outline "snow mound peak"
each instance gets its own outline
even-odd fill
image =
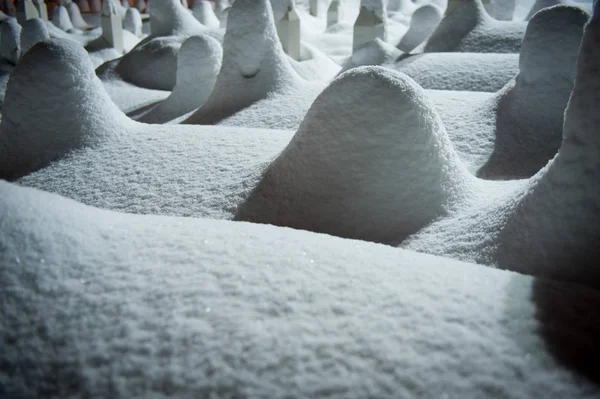
[[[53,12],[52,19],[52,23],[57,27],[62,30],[66,32],[73,31],[74,27],[71,21],[67,10],[64,6],[60,5],[60,6],[55,7]]]
[[[400,50],[406,53],[410,52],[426,40],[432,33],[439,24],[443,17],[442,12],[438,7],[431,5],[424,5],[426,6],[419,7],[412,15],[409,29],[403,37],[398,46]]]
[[[229,11],[227,27],[223,42],[223,63],[214,90],[206,104],[188,119],[185,123],[204,124],[212,124],[266,97],[271,92],[279,90],[291,84],[297,84],[301,79],[294,70],[284,52],[276,30],[273,14],[269,0],[236,0]]]
[[[201,106],[209,96],[213,89],[221,66],[222,52],[221,44],[215,39],[207,35],[191,37],[184,42],[178,54],[176,84],[170,96],[157,107],[139,120],[146,123],[164,123],[194,110]]]
[[[258,185],[238,210],[236,219],[292,227],[341,236],[385,243],[399,242],[447,211],[449,204],[466,194],[468,174],[458,159],[437,113],[426,97],[424,90],[406,75],[380,67],[360,67],[348,71],[333,81],[314,102],[298,131],[281,155],[269,166]]]
[[[45,21],[40,18],[33,18],[28,20],[23,24],[20,38],[21,48],[21,55],[23,55],[37,43],[41,41],[45,40],[49,38],[49,32]]]
[[[220,22],[214,12],[212,4],[206,0],[201,0],[193,3],[193,14],[196,19],[201,23],[206,26],[210,28],[220,28]]]
[[[111,135],[128,119],[111,100],[96,75],[91,61],[86,51],[78,44],[70,40],[50,39],[35,45],[24,55],[12,74],[8,82],[0,128],[0,178],[15,178],[42,167],[59,158],[71,150],[96,143],[106,136]]]
[[[183,7],[179,0],[150,0],[148,3],[148,12],[150,16],[150,24],[152,36],[188,36],[198,34],[208,30],[197,20],[193,16],[187,9]]]
[[[539,12],[529,21],[520,54],[519,64],[520,70],[520,78],[529,83],[542,79],[551,81],[557,78],[564,78],[573,81],[576,73],[576,62],[583,33],[583,28],[589,18],[589,14],[578,7],[560,5],[550,8],[546,8]]]
[[[143,24],[142,20],[141,15],[137,9],[133,7],[129,7],[126,11],[125,16],[123,20],[123,29],[127,30],[137,36],[142,36],[142,28]]]
[[[66,5],[67,10],[71,21],[74,27],[80,29],[84,30],[92,28],[82,17],[81,12],[78,5],[74,2],[70,2],[70,3]]]
[[[20,44],[21,27],[14,18],[10,18],[0,24],[0,57],[14,65],[18,63],[21,49]]]

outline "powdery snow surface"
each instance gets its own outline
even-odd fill
[[[48,35],[62,39],[43,40],[38,19],[26,23],[21,34],[22,59],[0,62],[0,88],[10,76],[0,126],[0,179],[0,210],[0,396],[14,398],[278,397],[593,398],[600,396],[599,273],[600,209],[598,118],[600,15],[593,18],[575,7],[544,8],[528,22],[496,21],[486,14],[480,1],[451,1],[435,36],[425,40],[446,8],[446,1],[389,0],[389,41],[373,40],[351,55],[353,22],[362,1],[344,1],[342,22],[326,29],[327,15],[310,16],[308,0],[294,2],[301,24],[301,62],[293,61],[284,53],[275,28],[277,18],[293,3],[287,0],[252,0],[220,1],[214,14],[229,15],[227,30],[201,25],[179,0],[151,0],[152,35],[121,59],[113,60],[94,71],[99,59],[109,60],[114,49],[99,46],[101,29],[67,33],[48,22]],[[442,36],[456,47],[419,54]],[[534,1],[516,1],[514,17],[523,20]],[[138,36],[126,30],[126,51],[139,42]],[[125,19],[126,9],[110,1],[119,15]],[[502,19],[497,0],[489,12]]]

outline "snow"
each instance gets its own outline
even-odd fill
[[[18,63],[20,52],[20,43],[21,27],[14,18],[10,18],[0,24],[0,57],[4,60],[14,65]]]
[[[446,15],[426,43],[424,51],[429,52],[486,52],[509,53],[518,53],[520,48],[527,24],[519,21],[497,21],[487,14],[480,0],[466,0],[459,3],[458,7],[448,15]]]
[[[409,53],[426,40],[431,35],[442,19],[444,12],[437,7],[432,5],[424,5],[413,12],[411,18],[410,27],[398,45],[398,48],[405,53]]]
[[[321,397],[340,398],[383,397],[482,397],[491,395],[505,397],[592,398],[599,393],[597,386],[570,369],[576,366],[593,375],[596,369],[599,293],[579,286],[564,284],[374,244],[270,226],[198,219],[127,215],[87,207],[65,198],[1,182],[0,195],[3,297],[0,349],[4,355],[1,382],[10,397],[38,397],[50,392],[58,396],[131,398],[152,397]]]
[[[139,12],[136,8],[131,7],[127,9],[125,16],[123,20],[123,29],[128,31],[134,34],[139,37],[143,36],[142,35],[142,20],[141,16]]]
[[[216,16],[213,9],[212,3],[206,0],[201,0],[199,1],[194,1],[193,8],[193,14],[196,19],[204,25],[210,28],[220,28],[220,21]]]
[[[148,4],[148,12],[150,15],[150,23],[152,36],[189,36],[206,32],[207,28],[194,18],[191,13],[182,6],[179,0],[150,0]]]
[[[55,7],[53,11],[52,18],[52,22],[56,27],[65,32],[74,31],[74,27],[69,17],[69,14],[67,10],[64,6],[60,5]]]
[[[84,20],[81,14],[81,12],[77,4],[71,1],[66,7],[69,17],[74,27],[78,29],[86,30],[94,28]]]
[[[401,57],[403,53],[393,45],[389,44],[378,38],[366,43],[356,49],[342,67],[340,73],[356,67],[370,65],[392,65]]]
[[[206,101],[212,91],[216,81],[217,75],[220,69],[223,50],[220,43],[215,39],[206,35],[192,36],[184,42],[179,51],[177,65],[177,81],[171,95],[157,106],[151,109],[138,120],[147,123],[163,123],[174,119],[197,109]]]
[[[43,19],[37,18],[33,18],[28,20],[23,24],[20,37],[21,55],[22,56],[34,45],[38,42],[42,41],[49,38],[49,33],[46,24]]]

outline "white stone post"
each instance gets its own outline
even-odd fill
[[[327,14],[327,28],[328,28],[340,22],[342,18],[342,6],[341,8],[340,0],[332,0],[331,4],[329,6]]]
[[[116,4],[114,1],[116,0],[105,0],[102,9],[101,21],[102,31],[102,37],[118,52],[122,54],[124,50],[122,21]]]
[[[378,38],[385,42],[387,39],[386,16],[386,11],[382,1],[377,2],[370,2],[369,5],[362,4],[357,18],[354,25],[353,40],[353,51],[362,45]]]
[[[47,7],[44,1],[42,0],[33,0],[33,2],[34,6],[35,6],[40,18],[45,21],[48,21],[48,14]]]
[[[309,7],[310,5],[310,14],[316,17],[320,17],[320,0],[310,0]]]
[[[277,30],[283,49],[288,56],[297,61],[300,61],[300,39],[301,35],[300,30],[300,20],[298,15],[293,6],[290,6],[287,12],[279,22],[277,22]]]

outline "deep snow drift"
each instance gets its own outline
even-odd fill
[[[498,21],[487,14],[480,0],[467,0],[459,3],[458,7],[448,15],[444,17],[439,25],[427,41],[423,51],[430,52],[482,52],[515,53],[519,52],[527,24],[520,21]]]
[[[49,39],[37,44],[23,56],[10,78],[3,107],[0,128],[0,178],[13,179],[40,168],[57,159],[74,149],[97,144],[107,137],[118,133],[117,127],[128,120],[105,93],[99,80],[95,75],[89,56],[81,46],[71,41],[56,39]]]

